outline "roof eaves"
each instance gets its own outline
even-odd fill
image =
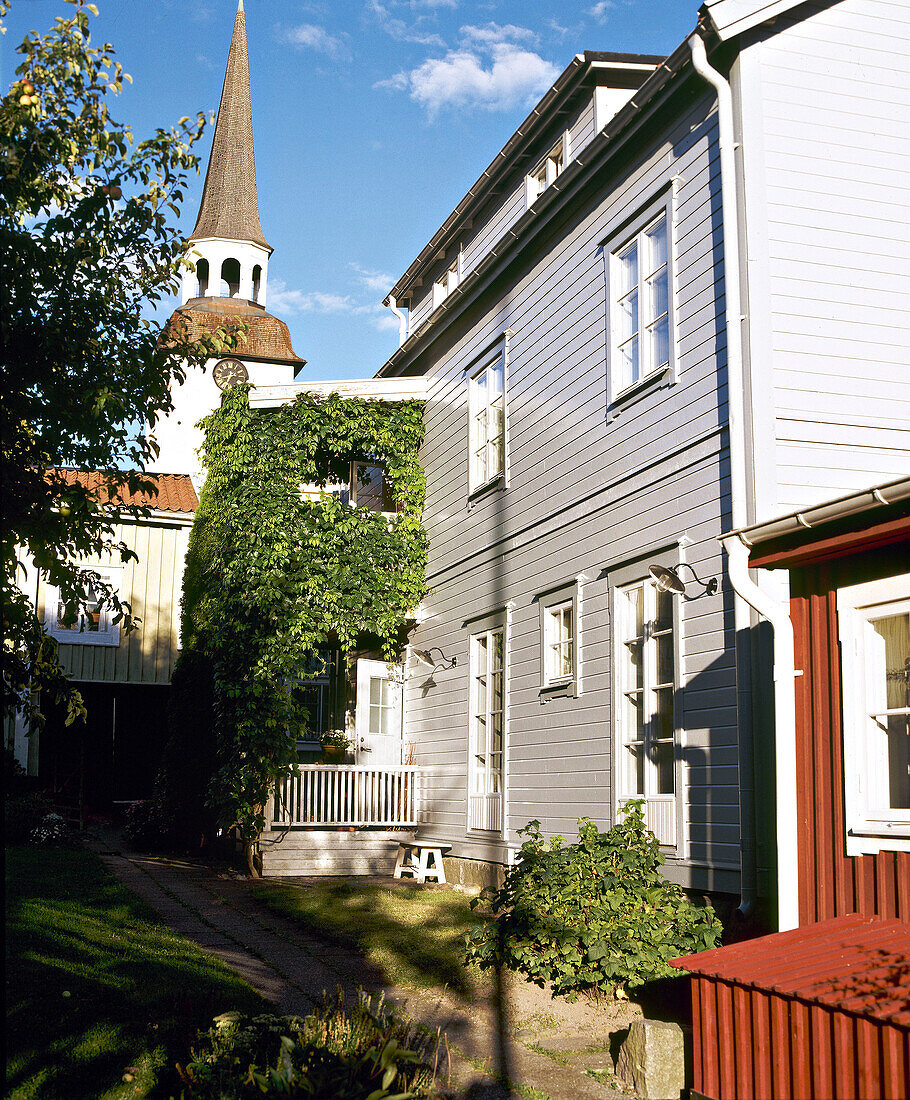
[[[515,247],[527,226],[555,203],[585,169],[594,162],[607,145],[616,140],[631,127],[654,97],[690,63],[691,54],[687,38],[654,71],[629,100],[609,122],[567,166],[561,175],[503,235],[478,264],[389,358],[376,373],[376,377],[386,376],[394,371],[404,358],[415,352],[444,315],[462,300],[492,265]]]

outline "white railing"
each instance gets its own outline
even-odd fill
[[[298,766],[295,774],[277,780],[272,805],[272,824],[279,827],[304,826],[318,827],[347,826],[416,826],[421,805],[421,768],[411,765],[364,766],[315,764]]]

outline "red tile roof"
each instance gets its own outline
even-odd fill
[[[852,914],[673,960],[670,964],[693,974],[819,1004],[858,1015],[871,1016],[906,1028],[910,1026],[910,923]]]
[[[96,494],[103,505],[108,503],[147,507],[167,512],[193,513],[198,506],[198,498],[190,477],[183,474],[135,474],[144,482],[154,484],[153,492],[131,491],[126,483],[110,495],[107,489],[108,475],[93,471],[56,468],[48,471],[48,480],[62,485],[79,485]]]

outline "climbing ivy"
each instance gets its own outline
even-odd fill
[[[269,787],[276,774],[286,773],[295,761],[292,731],[304,720],[288,681],[301,677],[309,659],[321,646],[336,645],[346,653],[366,640],[392,660],[402,640],[407,618],[425,593],[426,536],[420,521],[426,482],[417,457],[423,431],[421,402],[385,402],[303,394],[294,403],[274,409],[250,409],[247,386],[237,386],[205,421],[204,459],[208,471],[190,538],[184,579],[181,663],[192,664],[194,678],[207,678],[212,700],[211,731],[198,730],[198,711],[194,712],[194,728],[182,729],[178,714],[173,728],[191,754],[193,742],[215,747],[208,782],[208,803],[220,828],[238,826],[248,842],[262,830]],[[348,481],[352,460],[384,465],[396,511],[392,516],[353,506],[330,486]]]

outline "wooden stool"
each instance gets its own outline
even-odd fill
[[[434,878],[439,884],[445,884],[446,880],[443,862],[443,852],[450,850],[451,845],[426,844],[416,841],[400,842],[393,877],[399,879],[406,875],[412,875],[417,883],[425,883],[428,878]]]

